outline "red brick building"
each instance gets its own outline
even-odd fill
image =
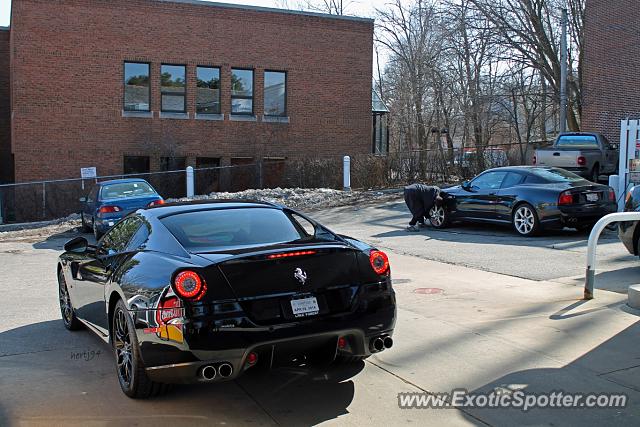
[[[192,165],[229,165],[272,159],[363,154],[372,152],[372,72],[373,20],[186,0],[13,0],[10,30],[0,30],[0,152],[2,173],[19,182],[42,179],[79,177],[81,167],[96,166],[99,175],[165,170]]]
[[[586,0],[584,69],[583,82],[583,105],[582,128],[586,130],[599,131],[603,133],[613,142],[618,142],[620,137],[620,121],[627,118],[640,119],[640,31],[640,13],[637,0],[618,0],[613,5],[611,1],[601,0]]]
[[[8,28],[0,27],[0,183],[12,180],[13,176],[13,162],[11,152],[11,129],[10,120],[11,116],[10,93],[10,51],[9,47],[10,41],[10,33]]]

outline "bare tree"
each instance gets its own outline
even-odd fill
[[[538,69],[550,85],[557,99],[560,99],[561,76],[559,41],[560,28],[558,14],[561,0],[468,0],[493,23],[495,30],[504,44],[509,46],[515,55],[508,59],[517,60],[528,66]],[[572,16],[570,28],[571,41],[570,50],[568,112],[567,117],[569,128],[575,131],[580,129],[582,81],[584,31],[583,31],[584,9],[584,0],[566,0]]]
[[[428,89],[427,80],[432,73],[442,49],[442,36],[438,34],[437,11],[432,1],[416,0],[407,5],[400,0],[396,0],[383,10],[377,10],[377,42],[388,50],[391,54],[391,60],[396,79],[395,85],[409,90],[404,92],[402,97],[403,109],[410,115],[405,126],[410,129],[414,128],[416,132],[407,132],[408,136],[415,134],[415,141],[410,141],[410,147],[422,149],[427,148],[427,126],[424,107]]]

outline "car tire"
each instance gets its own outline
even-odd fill
[[[85,218],[83,213],[80,214],[81,216],[82,232],[84,233],[88,233],[92,232],[92,228],[86,223]]]
[[[512,214],[512,224],[515,231],[522,236],[528,237],[536,235],[539,231],[540,225],[537,213],[534,207],[527,203],[523,203],[518,205],[517,205]]]
[[[60,309],[63,322],[65,328],[71,331],[82,329],[83,326],[76,316],[74,309],[71,302],[64,274],[61,268],[58,272],[59,298]]]
[[[95,223],[95,219],[93,219],[92,222],[92,228],[93,232],[96,242],[98,242],[101,237],[102,237],[104,233],[102,233],[98,230],[96,225]]]
[[[128,397],[136,399],[143,399],[162,394],[169,390],[170,385],[156,382],[151,380],[147,375],[141,357],[140,350],[135,331],[134,323],[123,301],[119,300],[116,305],[113,313],[111,325],[111,341],[115,356],[116,362],[116,371],[121,389]]]
[[[450,223],[449,212],[445,206],[433,206],[429,212],[429,219],[432,226],[437,229],[442,229],[448,227]]]

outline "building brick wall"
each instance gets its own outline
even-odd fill
[[[123,173],[123,155],[150,155],[152,170],[159,170],[160,156],[187,157],[189,163],[195,163],[195,157],[220,157],[223,164],[229,164],[232,157],[294,157],[352,155],[371,152],[371,97],[373,22],[369,20],[351,20],[183,2],[164,2],[152,0],[14,0],[12,14],[12,106],[13,110],[12,141],[17,181],[77,177],[81,167],[97,166],[99,175]],[[122,118],[123,84],[123,62],[128,60],[151,62],[151,106],[154,118]],[[160,63],[187,64],[187,102],[188,120],[160,118]],[[195,69],[197,65],[221,66],[221,99],[225,121],[195,121]],[[260,120],[263,112],[263,73],[265,69],[288,71],[288,124],[265,123]],[[230,70],[234,67],[255,69],[254,103],[257,122],[230,122]]]
[[[620,121],[627,118],[640,119],[640,31],[640,13],[637,0],[619,0],[614,3],[604,0],[587,0],[586,6],[583,99],[583,117],[582,126],[583,130],[599,131],[603,133],[613,142],[619,142],[620,134]]]
[[[13,178],[13,162],[11,156],[11,124],[10,120],[11,116],[10,99],[10,32],[4,29],[0,29],[0,183],[10,182]]]

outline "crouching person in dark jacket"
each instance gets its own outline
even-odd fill
[[[436,186],[429,186],[422,184],[412,184],[404,188],[404,199],[409,210],[412,214],[412,218],[406,231],[419,231],[419,226],[425,226],[425,219],[429,218],[429,212],[436,203],[439,207],[443,201],[440,188]]]

